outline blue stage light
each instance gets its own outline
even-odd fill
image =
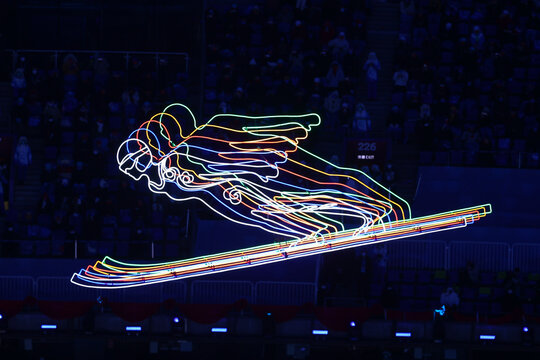
[[[496,336],[497,335],[481,335],[478,337],[482,340],[495,340]]]
[[[174,317],[173,320],[174,323],[179,323],[180,321],[179,317]]]
[[[228,329],[226,328],[216,327],[218,328],[212,328],[211,331],[213,333],[227,333]]]
[[[395,335],[397,337],[411,337],[411,332],[396,332]]]
[[[57,329],[57,325],[46,324],[42,324],[41,327],[41,329]]]
[[[125,327],[126,331],[140,331],[142,330],[141,326],[127,326]]]
[[[526,326],[525,325],[522,329],[523,332],[528,332],[529,330],[530,329]]]
[[[353,321],[351,321],[349,325],[352,327],[355,327],[356,325],[357,324]]]
[[[315,335],[328,335],[328,330],[312,330],[312,334]]]

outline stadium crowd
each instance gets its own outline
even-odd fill
[[[457,165],[516,166],[538,167],[538,153],[540,149],[539,117],[540,43],[540,30],[539,26],[540,4],[536,1],[425,1],[403,0],[400,4],[401,16],[399,37],[396,43],[393,105],[399,115],[388,119],[389,126],[405,132],[406,136],[414,137],[421,150],[425,151],[422,161],[429,164],[433,159],[433,152],[441,154],[443,158],[437,160],[448,163],[445,152],[450,152],[450,162]],[[519,159],[520,152],[525,154]]]
[[[152,116],[161,104],[172,100],[185,101],[187,74],[180,72],[176,73],[171,83],[158,84],[155,71],[136,57],[132,58],[128,68],[110,66],[106,56],[96,55],[79,60],[74,54],[66,54],[57,69],[50,62],[28,61],[23,57],[19,59],[12,81],[14,103],[13,112],[14,131],[19,137],[14,157],[17,184],[25,184],[27,169],[32,161],[32,151],[27,137],[33,138],[40,149],[42,162],[40,199],[36,208],[17,212],[12,209],[3,237],[9,240],[23,240],[4,246],[5,255],[72,256],[74,240],[79,240],[78,256],[93,256],[114,253],[120,256],[149,256],[148,238],[157,243],[157,254],[167,251],[171,254],[178,254],[185,224],[184,212],[177,209],[168,211],[171,204],[140,189],[117,171],[115,148],[125,134],[125,129],[136,127],[140,120]]]
[[[243,113],[252,115],[269,114],[293,114],[314,112],[323,115],[325,129],[331,129],[334,135],[338,136],[364,133],[370,129],[370,119],[358,91],[359,86],[364,83],[364,69],[369,69],[369,62],[364,65],[366,54],[366,8],[363,2],[355,2],[345,5],[339,2],[321,1],[310,3],[302,10],[289,4],[264,8],[258,5],[215,9],[208,9],[206,15],[206,39],[207,45],[204,90],[204,114],[209,115],[219,112]]]
[[[133,56],[127,68],[111,65],[106,55],[84,57],[66,54],[57,68],[48,63],[32,63],[20,56],[12,74],[14,132],[18,137],[14,160],[17,184],[25,183],[28,166],[37,158],[27,138],[38,138],[42,162],[40,199],[36,208],[10,215],[2,238],[16,241],[2,247],[3,254],[10,256],[72,256],[73,240],[80,241],[79,256],[114,255],[148,257],[148,238],[156,243],[156,256],[179,254],[187,216],[163,197],[155,197],[118,172],[114,149],[130,129],[160,110],[162,103],[186,101],[188,82],[185,72],[173,72],[170,83],[160,83],[150,65]],[[540,38],[539,1],[474,1],[401,0],[401,18],[394,63],[392,110],[387,120],[389,136],[417,145],[422,150],[420,162],[432,163],[438,154],[450,154],[453,165],[511,166],[517,161],[513,151],[528,154],[519,160],[524,166],[537,167],[540,148],[539,122]],[[381,66],[375,53],[366,48],[369,2],[320,1],[296,7],[290,4],[237,6],[207,9],[205,16],[206,47],[202,112],[207,117],[219,112],[254,115],[316,112],[323,115],[325,134],[335,141],[368,134],[375,120],[367,113],[361,89],[366,86],[367,98],[377,98],[377,76]],[[327,297],[359,296],[369,303],[376,301],[390,307],[413,309],[444,303],[470,313],[476,301],[490,300],[490,312],[497,313],[521,306],[528,311],[538,303],[537,279],[523,279],[518,271],[502,274],[475,275],[474,265],[460,272],[398,271],[385,269],[383,248],[374,248],[373,253],[362,253],[331,266],[322,275],[322,294]],[[373,175],[391,181],[394,176],[392,168],[378,168],[364,169]],[[9,174],[0,173],[0,194],[6,192]]]

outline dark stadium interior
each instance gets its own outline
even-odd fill
[[[244,359],[479,359],[540,359],[540,211],[535,202],[540,198],[540,0],[235,0],[174,1],[6,0],[0,6],[0,359],[212,359],[219,357]],[[118,169],[116,149],[139,125],[174,102],[187,105],[197,119],[206,121],[216,114],[236,114],[253,116],[319,114],[322,122],[301,145],[337,165],[360,170],[408,202],[415,217],[490,203],[494,213],[470,227],[348,249],[262,266],[132,288],[108,290],[78,287],[69,281],[72,274],[107,256],[129,262],[160,263],[288,240],[282,236],[228,222],[198,201],[177,201],[148,191],[148,186],[125,175]]]

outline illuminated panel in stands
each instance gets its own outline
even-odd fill
[[[172,104],[142,124],[118,149],[117,158],[120,170],[137,181],[144,181],[152,193],[165,195],[175,201],[198,200],[226,219],[285,237],[287,241],[181,261],[146,265],[124,263],[107,258],[73,275],[72,282],[84,286],[101,288],[137,286],[237,269],[412,236],[464,227],[491,212],[491,205],[486,205],[418,218],[412,218],[409,204],[363,172],[331,163],[302,148],[299,143],[307,138],[310,131],[322,122],[317,114],[254,117],[228,114],[216,115],[205,123],[198,124],[189,108],[181,104]],[[344,224],[358,224],[351,229]]]
[[[211,328],[211,332],[214,333],[227,333],[228,331],[228,329],[226,328],[217,327],[215,328]]]
[[[411,337],[411,333],[409,332],[396,332],[395,335],[397,337]]]
[[[479,335],[479,338],[482,340],[494,340],[496,339],[496,335]]]
[[[328,330],[322,330],[314,329],[316,330],[312,330],[312,334],[315,335],[328,335]]]

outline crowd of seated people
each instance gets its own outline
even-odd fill
[[[389,131],[417,142],[423,156],[421,160],[426,163],[438,162],[442,164],[537,167],[540,148],[539,118],[540,82],[540,9],[537,2],[492,0],[475,2],[468,0],[448,1],[426,0],[401,0],[400,36],[396,44],[393,104],[394,110],[388,119]]]
[[[12,216],[12,223],[6,227],[6,239],[24,238],[42,240],[38,242],[20,243],[16,254],[65,254],[64,243],[72,244],[74,239],[88,242],[88,246],[79,248],[79,252],[93,254],[117,251],[111,240],[152,238],[158,242],[164,238],[172,240],[180,231],[184,223],[175,216],[161,220],[162,207],[172,206],[167,201],[150,197],[146,191],[137,191],[133,182],[118,175],[115,159],[115,148],[126,134],[123,129],[132,128],[143,119],[159,110],[157,105],[168,101],[181,102],[186,98],[185,78],[180,74],[173,78],[177,82],[161,88],[156,87],[155,74],[135,57],[130,60],[128,69],[112,66],[107,57],[98,55],[86,59],[70,54],[61,59],[58,69],[49,66],[34,66],[20,59],[12,75],[14,100],[13,117],[17,134],[40,134],[44,164],[41,178],[43,182],[38,208],[31,212]],[[254,115],[316,112],[323,115],[323,128],[336,131],[319,133],[321,137],[331,134],[342,135],[357,135],[369,131],[371,120],[356,90],[363,79],[362,65],[365,59],[365,28],[366,10],[363,5],[355,3],[347,7],[328,1],[312,2],[302,10],[286,4],[274,9],[256,5],[243,7],[234,5],[225,9],[208,9],[205,23],[207,40],[203,111],[205,119],[219,111]],[[392,167],[374,165],[362,169],[377,180],[395,181]],[[90,243],[95,238],[103,239],[104,243]]]
[[[62,60],[58,69],[47,62],[41,63],[20,58],[14,73],[12,85],[14,98],[13,117],[15,132],[23,143],[39,146],[42,162],[40,198],[36,208],[18,214],[12,208],[3,236],[4,240],[21,240],[3,245],[4,254],[15,256],[74,256],[74,241],[78,240],[77,256],[82,257],[110,254],[120,257],[149,257],[151,253],[148,240],[155,241],[154,256],[162,256],[165,251],[170,256],[178,255],[185,233],[185,211],[166,200],[136,187],[143,185],[131,181],[117,170],[116,149],[130,131],[152,115],[166,102],[186,100],[186,74],[177,73],[170,83],[158,84],[152,68],[145,68],[140,59],[133,57],[128,68],[111,66],[106,56],[97,55],[81,60],[69,53]],[[18,157],[30,158],[38,149],[30,147]],[[25,182],[24,172],[18,170],[18,184]]]
[[[268,114],[296,114],[315,112],[322,116],[324,129],[333,129],[332,133],[338,136],[364,133],[369,130],[370,120],[357,90],[360,83],[364,82],[362,66],[366,56],[366,9],[363,2],[350,2],[345,4],[338,1],[311,1],[305,6],[296,7],[289,3],[273,7],[269,5],[231,6],[220,8],[209,8],[206,13],[206,61],[204,103],[205,115],[228,112],[253,115]]]
[[[316,113],[322,116],[322,125],[310,134],[306,147],[317,150],[317,144],[320,140],[344,144],[349,139],[355,139],[368,134],[372,127],[372,120],[363,102],[364,98],[359,89],[367,86],[365,64],[369,62],[369,52],[366,48],[366,18],[369,11],[368,2],[356,2],[344,3],[322,0],[296,7],[288,2],[278,5],[227,5],[207,9],[205,23],[206,49],[206,63],[204,83],[203,113],[206,118],[218,113],[232,113],[250,115],[271,115]],[[379,160],[378,164],[364,164],[361,171],[390,186],[396,178],[391,165]],[[336,163],[343,165],[352,158],[343,149],[341,153],[329,154]],[[351,167],[359,164],[346,163]]]

